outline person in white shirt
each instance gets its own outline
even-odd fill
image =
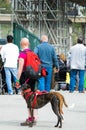
[[[19,53],[19,49],[17,45],[13,44],[13,36],[12,35],[8,35],[7,38],[7,44],[2,47],[1,52],[2,59],[4,63],[4,67],[6,79],[7,88],[8,90],[8,94],[12,95],[13,94],[12,81],[12,77],[13,75],[14,84],[16,82],[17,72],[17,64]]]
[[[84,80],[85,66],[86,62],[85,64],[86,56],[86,48],[83,43],[83,39],[81,37],[77,39],[77,44],[71,47],[70,52],[70,70],[71,68],[70,75],[70,88],[69,88],[71,93],[72,91],[73,93],[76,83],[76,79],[78,73],[79,80],[78,87],[78,91],[81,93],[85,92],[84,91]]]

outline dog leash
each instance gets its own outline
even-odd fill
[[[29,83],[27,82],[31,79],[29,78],[25,81],[25,83]]]

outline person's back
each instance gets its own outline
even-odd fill
[[[19,50],[16,44],[15,46],[13,43],[13,36],[9,35],[7,37],[7,44],[2,47],[1,52],[2,59],[4,63],[4,68],[6,77],[6,81],[8,90],[8,94],[11,94],[12,96],[13,92],[12,83],[14,80],[14,84],[15,83],[17,78],[16,79],[17,75],[17,64],[19,52]],[[13,78],[13,81],[12,80],[12,76]]]
[[[41,39],[42,43],[35,48],[34,52],[37,54],[41,61],[42,65],[42,66],[46,66],[51,67],[54,65],[58,68],[58,61],[55,51],[54,47],[48,43],[48,39],[46,35],[43,35]]]
[[[19,53],[19,49],[18,48],[15,44],[11,43],[7,43],[7,44],[3,46],[1,52],[3,60],[4,61],[5,59],[4,67],[8,67],[17,68],[17,61]]]
[[[82,44],[78,43],[72,47],[71,50],[71,62],[70,60],[71,64],[71,69],[84,69],[85,65],[85,61],[86,47]]]
[[[85,66],[86,62],[85,64],[86,56],[86,48],[83,44],[83,39],[82,38],[78,38],[77,40],[77,44],[72,47],[70,51],[70,70],[71,68],[70,75],[70,92],[73,92],[76,86],[76,81],[77,75],[77,73],[79,77],[78,90],[81,94],[84,90],[84,78]]]
[[[48,91],[49,93],[50,89],[52,76],[52,71],[53,67],[56,67],[57,70],[59,66],[58,65],[58,60],[56,55],[55,50],[52,45],[51,46],[48,42],[48,37],[45,35],[44,34],[41,38],[42,43],[36,47],[34,51],[38,56],[39,57],[43,67],[47,70],[48,74],[46,77],[43,77],[39,79],[39,90],[43,91],[44,90]]]
[[[38,47],[39,50],[38,55],[40,58],[41,62],[43,66],[47,65],[48,66],[52,66],[53,62],[52,61],[54,54],[54,50],[52,46],[47,42],[42,42],[44,43],[41,43]]]

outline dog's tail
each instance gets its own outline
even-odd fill
[[[63,95],[61,93],[57,92],[50,92],[53,94],[58,98],[59,98],[60,102],[64,103],[65,107],[69,107],[68,106]]]
[[[64,97],[63,96],[63,100],[65,107],[69,107],[68,106],[66,102]]]
[[[64,114],[63,110],[62,109],[63,104],[66,106],[64,107],[68,107],[68,106],[63,95],[62,96],[62,100],[64,101],[60,101],[60,113],[63,114]],[[62,102],[63,102],[63,103],[62,104]]]

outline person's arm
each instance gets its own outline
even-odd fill
[[[35,47],[34,52],[34,53],[38,55],[38,47]]]
[[[86,69],[86,46],[85,48],[85,71]]]
[[[21,76],[23,69],[24,63],[24,59],[23,58],[19,58],[19,62],[18,69],[17,79],[19,80]]]
[[[67,66],[68,72],[70,69],[71,63],[70,65],[71,61],[71,49],[69,53],[68,52],[67,62]]]
[[[59,71],[59,65],[58,58],[56,54],[54,47],[53,49],[53,64],[55,68],[56,66],[56,70]]]
[[[24,63],[24,59],[23,58],[19,58],[18,73],[17,74],[16,87],[18,90],[20,86],[20,79],[23,69]]]
[[[3,63],[5,60],[4,54],[5,52],[5,47],[2,47],[0,52],[2,59]]]

